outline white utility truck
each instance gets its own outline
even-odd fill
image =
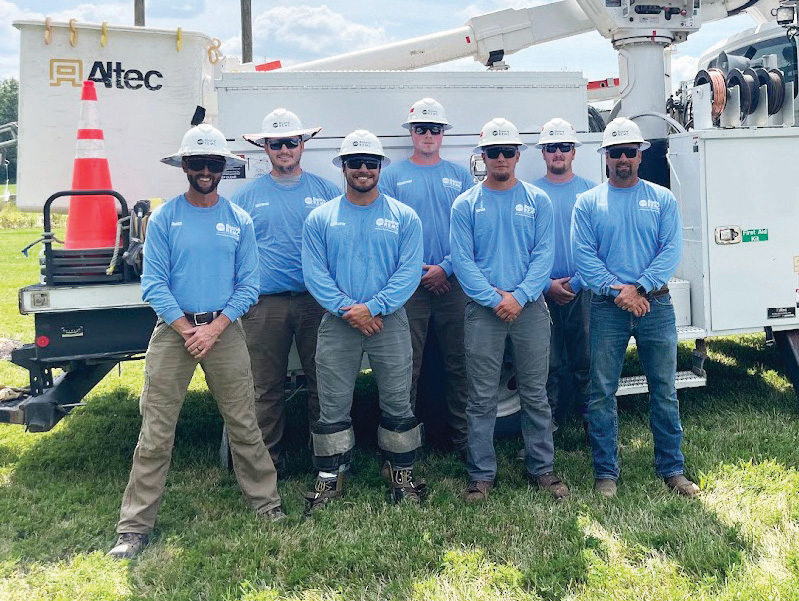
[[[23,21],[14,24],[21,30],[19,178],[18,193],[20,207],[36,211],[70,179],[81,81],[95,80],[113,185],[132,213],[123,246],[139,244],[147,211],[138,200],[172,195],[186,187],[182,174],[157,162],[173,150],[199,105],[227,136],[233,150],[246,159],[246,166],[226,172],[219,191],[228,196],[237,186],[270,170],[264,153],[243,141],[240,135],[258,130],[264,113],[284,105],[324,130],[307,145],[302,167],[339,182],[342,177],[330,161],[345,134],[362,127],[379,135],[391,159],[405,157],[412,152],[407,134],[400,126],[412,102],[429,95],[443,102],[455,127],[446,135],[442,156],[477,168],[470,154],[483,122],[500,114],[518,125],[525,143],[534,144],[544,122],[557,115],[574,123],[584,144],[578,152],[574,170],[600,182],[605,169],[597,150],[602,132],[590,130],[587,82],[579,72],[509,72],[503,59],[524,47],[597,29],[619,50],[620,82],[614,114],[635,119],[654,147],[644,155],[643,176],[670,186],[680,202],[684,229],[684,258],[672,288],[681,339],[697,339],[692,370],[678,374],[678,387],[703,385],[704,337],[766,329],[780,344],[794,385],[798,387],[796,350],[799,339],[799,190],[785,184],[779,168],[799,164],[799,129],[793,127],[797,54],[765,57],[754,67],[779,71],[762,84],[747,72],[729,82],[714,74],[682,89],[692,108],[693,130],[666,114],[669,90],[666,47],[682,41],[705,22],[747,11],[761,23],[770,22],[772,9],[781,9],[781,24],[772,28],[785,36],[797,19],[774,0],[670,0],[642,5],[632,0],[563,0],[525,9],[509,9],[475,17],[459,29],[262,73],[219,52],[219,42],[201,34],[126,27]],[[135,259],[117,270],[117,282],[60,282],[52,232],[45,226],[42,282],[20,290],[20,310],[36,319],[36,342],[14,352],[11,360],[31,371],[31,397],[0,408],[0,418],[39,431],[50,429],[119,361],[141,357],[156,317],[141,299]],[[469,55],[489,67],[482,73],[409,71]],[[528,151],[517,170],[521,179],[531,180],[545,173],[543,160]],[[61,193],[44,207],[47,224],[50,210],[63,210],[70,193]],[[646,391],[645,380],[625,380],[618,394]],[[514,412],[513,391],[504,388],[500,416]],[[761,100],[759,113],[752,105],[754,96]],[[728,101],[718,116],[721,94]]]

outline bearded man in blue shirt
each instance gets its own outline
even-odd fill
[[[594,465],[595,491],[608,498],[615,496],[619,477],[618,428],[616,393],[627,347],[631,336],[635,337],[640,362],[647,378],[650,404],[650,423],[654,443],[655,469],[668,488],[684,496],[693,497],[699,493],[699,487],[684,476],[684,458],[681,450],[682,432],[675,382],[676,372],[677,338],[675,315],[667,284],[679,264],[682,251],[682,230],[678,204],[673,194],[667,189],[638,178],[642,152],[649,147],[637,125],[627,118],[616,118],[606,127],[600,149],[606,156],[608,181],[579,196],[574,209],[571,234],[574,258],[578,272],[592,291],[590,324],[591,382],[588,412],[589,433]]]

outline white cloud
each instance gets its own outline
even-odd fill
[[[372,27],[349,20],[341,14],[323,5],[317,7],[305,5],[281,6],[270,9],[255,16],[253,24],[253,34],[254,54],[270,58],[290,58],[304,60],[323,57],[370,47],[388,42],[388,37],[383,27]]]
[[[697,71],[697,67],[699,58],[695,56],[681,55],[676,56],[672,56],[671,64],[672,70],[672,87],[675,91],[679,86],[680,82],[687,80],[693,81]]]

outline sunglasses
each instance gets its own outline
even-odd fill
[[[488,159],[494,160],[498,158],[500,154],[505,158],[508,159],[515,157],[517,153],[517,148],[514,146],[489,146],[484,149],[485,154]]]
[[[545,152],[553,154],[559,151],[563,153],[567,153],[574,149],[574,143],[551,143],[544,146]]]
[[[281,149],[285,145],[287,149],[293,149],[298,148],[301,142],[299,138],[287,138],[285,139],[271,139],[267,141],[269,149],[277,151]]]
[[[639,148],[627,147],[611,147],[606,149],[606,153],[609,158],[614,159],[620,159],[623,155],[627,158],[631,159],[636,157],[639,151]]]
[[[354,157],[345,159],[343,163],[348,169],[355,170],[359,170],[364,164],[368,170],[377,170],[381,165],[381,160],[376,158]]]
[[[186,159],[186,165],[189,170],[194,171],[202,171],[206,166],[210,172],[218,174],[224,171],[226,163],[225,159],[198,157],[191,157]]]
[[[436,136],[441,134],[443,130],[442,126],[438,125],[423,124],[413,125],[413,132],[418,135],[423,135],[430,131],[430,135]]]

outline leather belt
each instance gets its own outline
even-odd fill
[[[217,311],[213,311],[201,313],[196,313],[184,312],[185,316],[190,323],[195,326],[210,324],[215,318],[219,316],[222,312],[221,310]]]

